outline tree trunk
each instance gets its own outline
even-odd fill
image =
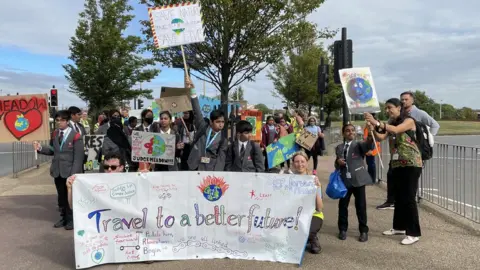
[[[327,115],[325,121],[325,128],[330,128],[331,126],[331,120],[330,113],[327,113]]]
[[[312,108],[313,106],[312,105],[308,105],[308,116],[310,117],[312,114]]]

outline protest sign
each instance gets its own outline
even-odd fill
[[[380,107],[372,75],[369,67],[365,68],[357,68],[343,69],[339,70],[340,77],[342,86],[348,107],[352,114],[362,114],[365,112],[375,113],[376,112],[380,112]]]
[[[49,116],[49,110],[46,94],[37,94],[35,95],[27,95],[5,96],[0,96],[0,118],[1,122],[0,127],[0,143],[23,141],[35,141],[50,140]]]
[[[221,103],[219,99],[215,98],[207,97],[209,96],[199,95],[198,98],[203,117],[206,118],[210,118],[210,116],[211,112],[217,108],[219,108]]]
[[[98,161],[99,160],[99,155],[100,151],[102,148],[104,139],[104,135],[85,135],[84,137],[84,141],[85,155],[87,156],[87,160],[84,166],[85,171],[99,171],[99,167],[100,165]]]
[[[169,97],[156,99],[155,101],[162,110],[163,111],[168,111],[172,114],[177,113],[179,113],[192,110],[191,99],[189,96],[181,95],[177,96],[171,96]]]
[[[189,3],[178,4],[174,4],[166,6],[150,8],[148,9],[154,41],[155,45],[159,48],[163,48],[183,45],[201,42],[205,40],[204,36],[200,4],[187,2]]]
[[[313,176],[242,173],[220,172],[153,172],[144,174],[132,173],[88,174],[78,174],[73,186],[73,200],[75,256],[77,270],[102,264],[165,260],[178,260],[224,258],[271,261],[300,264],[303,255],[312,217],[314,210],[316,189]]]
[[[305,129],[302,129],[299,134],[296,138],[296,143],[307,150],[311,150],[312,148],[315,144],[318,138],[318,136],[312,133]]]
[[[296,134],[292,133],[279,139],[278,141],[267,146],[266,149],[268,164],[268,168],[272,168],[288,160],[292,157],[294,153],[300,150],[300,146],[296,142]]]
[[[258,110],[246,110],[241,112],[241,119],[249,122],[253,125],[252,135],[251,139],[256,142],[260,143],[262,134],[261,135],[262,121],[262,112]]]
[[[149,132],[133,131],[131,136],[132,142],[132,162],[144,162],[157,164],[170,165],[174,165],[175,154],[176,144],[176,136],[171,134],[151,133]]]

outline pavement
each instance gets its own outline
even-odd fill
[[[391,237],[382,236],[381,232],[391,228],[393,211],[389,210],[375,210],[375,206],[383,202],[386,195],[384,189],[376,185],[367,188],[368,217],[370,230],[369,241],[365,243],[358,242],[357,222],[352,200],[350,211],[350,221],[351,227],[346,241],[337,240],[337,201],[324,197],[325,222],[319,236],[324,251],[317,255],[306,253],[302,267],[304,269],[368,269],[374,270],[395,269],[480,269],[480,257],[477,253],[480,247],[480,237],[475,233],[423,208],[419,209],[423,236],[419,242],[411,246],[400,246],[401,236]],[[56,207],[56,194],[52,179],[48,173],[48,165],[21,174],[16,178],[6,177],[0,178],[0,260],[0,269],[56,270],[67,269],[74,269],[75,265],[74,257],[73,232],[62,229],[55,229],[51,226],[59,219]],[[133,264],[114,264],[98,266],[94,269],[188,269],[298,269],[297,265],[267,262],[235,260],[230,259],[167,261],[150,264],[139,263]],[[333,168],[333,157],[320,157],[318,176],[325,188],[328,182],[328,177]]]

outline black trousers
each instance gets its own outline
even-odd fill
[[[353,187],[349,188],[345,197],[340,199],[338,207],[339,207],[338,226],[339,231],[348,231],[348,208],[352,194],[355,196],[355,203],[356,213],[359,225],[359,229],[360,233],[368,233],[369,229],[367,225],[366,195],[365,186],[359,187]]]
[[[311,241],[316,238],[318,233],[322,227],[323,225],[323,219],[320,218],[316,216],[313,216],[312,219],[310,228],[309,233],[308,241]]]
[[[389,168],[387,172],[387,199],[386,203],[390,203],[393,204],[395,203],[394,192],[394,187],[392,175],[392,170],[389,164]]]
[[[392,177],[394,189],[395,207],[393,219],[393,229],[406,231],[406,235],[416,237],[421,236],[421,231],[419,221],[418,209],[416,199],[416,194],[417,192],[419,179],[423,169],[419,167],[400,167],[392,169]]]
[[[68,202],[68,193],[66,183],[66,179],[64,178],[58,177],[54,179],[58,197],[58,204],[60,208],[61,212],[61,216],[62,216],[68,221],[74,220],[73,219],[73,215],[72,210],[69,205]]]

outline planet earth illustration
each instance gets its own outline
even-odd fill
[[[355,101],[362,103],[366,103],[372,99],[373,95],[373,90],[371,85],[369,81],[359,77],[352,79],[348,81],[347,85],[348,95]]]
[[[185,23],[184,22],[183,20],[179,18],[176,18],[171,21],[171,22],[173,26],[174,26],[173,31],[178,35],[184,31],[186,29],[181,27],[181,24]]]
[[[160,136],[156,135],[153,138],[153,144],[152,155],[155,156],[160,156],[164,154],[166,150],[166,145],[164,140]]]
[[[205,188],[203,192],[203,196],[209,201],[216,201],[221,198],[222,194],[222,189],[217,185],[216,185],[213,184],[206,187]]]
[[[28,119],[24,118],[24,116],[23,115],[19,115],[18,117],[17,115],[17,120],[15,122],[15,129],[19,131],[23,131],[27,130],[29,126],[29,122]]]

